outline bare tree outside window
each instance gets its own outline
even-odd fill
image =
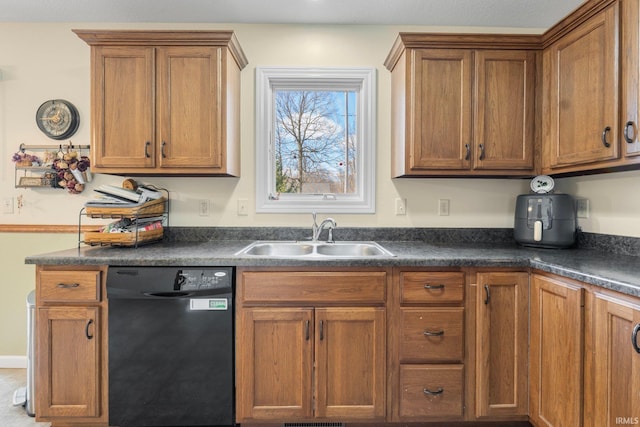
[[[356,130],[356,93],[351,91],[306,90],[278,90],[274,92],[275,102],[275,163],[276,193],[327,194],[348,194],[356,191],[357,170],[356,165],[357,139]]]

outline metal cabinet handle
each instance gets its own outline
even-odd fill
[[[470,158],[471,153],[470,149],[470,145],[469,144],[465,144],[466,153],[464,159],[465,160],[469,160]]]
[[[90,327],[93,323],[93,319],[89,319],[89,320],[86,325],[85,332],[85,336],[86,334],[87,339],[90,339],[89,340],[94,338],[94,335],[90,335],[89,330]]]
[[[433,391],[426,388],[423,388],[423,392],[425,395],[434,396],[442,394],[444,391],[445,390],[441,387],[434,391]]]
[[[58,283],[57,286],[59,288],[67,288],[65,289],[72,288],[76,288],[80,286],[79,283],[72,283],[68,284],[62,283]]]
[[[161,148],[161,154],[162,158],[166,158],[167,157],[165,151],[166,142],[164,141],[162,141]]]
[[[445,286],[444,284],[440,284],[436,285],[425,284],[424,287],[424,289],[432,290],[443,289],[445,288]]]
[[[305,339],[307,342],[310,338],[310,322],[308,319],[305,323]]]
[[[444,330],[434,331],[430,331],[426,330],[422,332],[424,336],[443,336],[445,332]]]
[[[604,146],[608,148],[610,147],[610,143],[607,140],[607,136],[611,129],[611,128],[612,127],[608,126],[606,127],[605,127],[602,133],[601,139]]]
[[[484,304],[487,305],[489,304],[491,296],[490,294],[490,290],[488,285],[484,285],[485,293],[486,293],[486,297],[484,301]]]
[[[632,345],[634,349],[637,353],[640,353],[640,347],[638,343],[638,334],[640,331],[640,323],[636,324],[632,332],[631,338],[632,342]]]
[[[151,144],[151,142],[146,140],[144,150],[145,158],[150,158],[151,156],[148,150],[148,149]]]
[[[630,121],[627,121],[625,125],[623,134],[624,136],[625,141],[630,144],[634,142],[635,137],[635,133],[634,122]],[[634,132],[632,136],[630,136],[629,131],[629,129],[634,130]]]
[[[480,151],[479,160],[484,160],[485,156],[485,148],[484,144],[479,144]]]
[[[320,340],[322,341],[324,338],[324,322],[325,321],[321,320],[319,326],[320,331],[319,332]]]

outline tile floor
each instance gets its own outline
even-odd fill
[[[0,369],[0,426],[5,427],[49,427],[51,423],[37,423],[33,417],[28,416],[24,408],[20,406],[16,407],[12,404],[14,391],[18,388],[26,385],[26,369]]]

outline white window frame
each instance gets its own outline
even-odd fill
[[[375,68],[363,67],[332,68],[288,67],[256,67],[256,212],[261,213],[306,213],[310,212],[329,213],[375,213],[376,119]],[[357,148],[357,192],[351,195],[339,194],[280,194],[278,198],[272,194],[275,187],[275,164],[273,147],[275,112],[274,89],[337,89],[358,91],[357,102],[357,133],[359,142]]]

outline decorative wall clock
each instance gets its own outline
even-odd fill
[[[36,113],[36,121],[39,129],[48,137],[55,140],[60,140],[69,138],[77,131],[79,124],[79,114],[75,106],[71,103],[65,100],[59,99],[53,99],[45,102],[39,107]]]

